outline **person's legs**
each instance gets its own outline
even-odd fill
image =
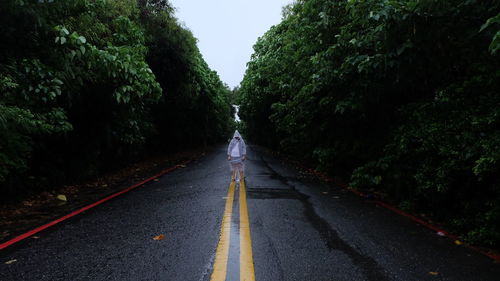
[[[232,172],[231,180],[234,181],[235,181],[236,177],[236,172],[238,171],[234,170]]]
[[[240,183],[243,179],[244,181],[244,171],[242,168],[239,172],[240,176]]]

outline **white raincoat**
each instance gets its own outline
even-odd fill
[[[237,170],[239,171],[243,171],[244,167],[243,163],[244,159],[246,156],[246,145],[239,132],[236,130],[232,139],[230,143],[229,144],[227,152],[228,157],[230,157],[230,163],[231,171]],[[236,138],[239,137],[239,140]]]

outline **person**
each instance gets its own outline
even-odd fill
[[[232,139],[229,144],[228,148],[227,153],[228,160],[230,164],[232,174],[231,181],[235,181],[237,172],[239,173],[240,181],[244,178],[244,162],[246,159],[246,145],[243,139],[238,131],[236,130]]]

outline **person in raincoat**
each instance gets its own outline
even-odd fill
[[[230,164],[232,175],[230,180],[235,181],[236,177],[236,173],[239,172],[240,180],[244,179],[244,162],[246,158],[246,145],[239,132],[236,130],[232,139],[229,144],[227,152],[228,160]]]

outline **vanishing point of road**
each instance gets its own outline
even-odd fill
[[[231,183],[225,148],[221,146],[212,152],[180,169],[37,234],[37,239],[28,238],[0,252],[0,281],[37,280],[114,280],[119,281],[158,280],[200,281],[207,280],[260,280],[279,281],[283,280],[346,281],[406,281],[440,280],[461,281],[500,281],[500,264],[493,263],[491,259],[465,247],[457,245],[408,219],[361,198],[343,189],[326,185],[305,176],[258,147],[249,146],[246,164],[246,181]]]

